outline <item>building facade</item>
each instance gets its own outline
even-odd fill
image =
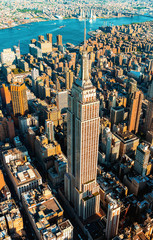
[[[16,84],[12,84],[10,88],[11,92],[12,105],[13,111],[14,116],[21,115],[23,115],[27,113],[28,111],[28,105],[26,92],[26,88],[25,84],[20,84],[22,85]]]
[[[153,100],[152,98],[149,102],[146,113],[145,122],[145,130],[146,132],[152,130],[153,130]]]
[[[120,208],[116,202],[114,201],[115,202],[110,202],[108,206],[107,218],[106,229],[106,236],[107,240],[109,240],[116,236],[118,234],[118,230],[120,215]]]
[[[96,181],[97,175],[98,142],[99,138],[99,126],[100,122],[99,115],[99,102],[96,98],[96,90],[93,86],[89,78],[88,67],[88,56],[86,51],[83,51],[82,58],[82,63],[81,80],[78,79],[73,85],[71,94],[68,99],[67,143],[68,171],[68,172],[65,176],[65,194],[67,198],[74,206],[75,210],[79,216],[83,219],[85,219],[99,212],[100,203],[99,186]]]
[[[133,131],[136,133],[138,132],[139,123],[141,111],[142,102],[143,98],[143,93],[140,91],[138,91],[134,93],[132,97],[132,101],[130,109],[129,122],[128,129],[130,132]]]
[[[143,176],[144,177],[145,177],[147,170],[147,168],[149,160],[150,154],[150,150],[148,149],[148,145],[147,145],[143,143],[141,143],[137,148],[136,154],[136,158],[134,164],[134,168],[136,171],[137,172]]]

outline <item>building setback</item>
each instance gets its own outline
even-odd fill
[[[84,49],[82,56],[82,63],[81,80],[79,79],[73,84],[72,88],[72,92],[68,99],[68,110],[67,133],[67,146],[68,168],[68,172],[65,176],[65,194],[68,200],[72,202],[77,213],[82,219],[86,219],[94,214],[99,212],[100,203],[99,186],[96,181],[97,175],[97,163],[98,151],[99,129],[99,102],[96,98],[96,88],[92,84],[89,78],[88,65],[88,56],[86,51]]]

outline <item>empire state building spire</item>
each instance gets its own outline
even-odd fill
[[[86,26],[84,32],[84,48],[82,53],[81,64],[81,79],[77,79],[73,84],[71,93],[68,97],[67,128],[67,149],[68,167],[68,171],[65,176],[64,183],[64,189],[66,198],[72,203],[77,214],[80,217],[84,220],[93,215],[99,212],[100,205],[100,201],[99,186],[96,181],[97,175],[97,170],[99,130],[99,124],[100,120],[99,115],[99,102],[96,98],[96,88],[92,84],[89,78],[88,63],[88,55],[86,49]]]
[[[81,79],[78,81],[77,79],[77,84],[84,88],[91,86],[92,86],[92,84],[89,78],[89,64],[88,53],[86,49],[86,21],[85,19],[84,26],[84,43],[83,50],[81,58]]]
[[[84,25],[84,52],[86,49],[86,20],[85,18]]]

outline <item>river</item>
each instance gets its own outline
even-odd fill
[[[28,53],[28,43],[29,45],[31,39],[35,38],[37,39],[39,34],[40,35],[44,35],[47,33],[52,33],[53,35],[53,42],[57,41],[56,40],[56,35],[61,34],[63,37],[63,42],[64,44],[68,42],[72,43],[72,44],[76,45],[83,41],[84,23],[84,21],[80,21],[76,19],[67,19],[63,20],[57,20],[53,21],[37,22],[28,24],[17,26],[13,28],[0,30],[0,53],[3,49],[7,48],[11,48],[15,45],[19,45],[18,44],[20,40],[20,46],[22,55],[23,54]],[[102,26],[129,24],[137,22],[138,23],[153,20],[153,18],[149,17],[141,16],[135,16],[133,17],[126,17],[106,19],[97,19],[92,21],[92,23],[91,23],[87,20],[86,26],[87,28],[87,32],[90,31],[95,30]],[[58,28],[62,25],[66,25],[65,26],[64,28]],[[87,38],[89,37],[88,35]]]

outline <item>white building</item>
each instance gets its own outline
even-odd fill
[[[19,117],[19,128],[20,130],[23,134],[27,132],[25,131],[27,131],[29,127],[34,127],[32,126],[39,127],[39,120],[37,115],[35,114],[29,115],[28,113],[28,115],[24,117],[24,116]]]
[[[45,131],[49,141],[52,142],[55,140],[54,133],[54,125],[53,121],[52,121],[48,119],[46,120],[45,121]]]
[[[114,201],[113,201],[108,204],[107,218],[106,229],[106,236],[107,240],[109,240],[116,236],[118,234],[118,230],[120,215],[120,208],[116,202]]]
[[[15,148],[7,150],[2,153],[3,157],[3,160],[5,168],[10,179],[19,198],[20,198],[22,193],[28,191],[28,190],[37,188],[41,183],[42,185],[42,179],[40,175],[36,169],[30,164],[30,158],[26,151],[25,153],[24,148],[20,147],[19,148]]]
[[[68,102],[67,125],[67,147],[68,169],[68,174],[65,175],[65,194],[68,200],[72,202],[77,213],[81,217],[85,220],[89,217],[99,212],[100,202],[99,186],[96,181],[97,177],[98,146],[99,138],[99,102],[96,98],[96,88],[92,84],[89,78],[88,63],[88,56],[87,51],[83,51],[82,58],[82,63],[81,80],[79,79],[73,84],[72,89],[71,95],[68,96]]]
[[[3,49],[3,52],[1,52],[1,60],[2,64],[6,64],[10,66],[11,65],[15,63],[15,59],[16,59],[15,53],[10,49],[12,48],[7,48],[9,49]]]
[[[35,80],[39,75],[39,70],[35,68],[34,67],[31,71],[31,75],[33,80]]]
[[[16,58],[19,59],[21,58],[20,49],[20,47],[18,46],[13,46],[13,49],[16,55]]]
[[[137,148],[136,154],[136,158],[134,163],[134,167],[135,171],[142,175],[144,178],[146,174],[146,173],[149,160],[150,154],[150,150],[148,149],[148,145],[141,143]]]
[[[65,111],[66,113],[68,106],[68,91],[67,90],[65,91],[58,91],[56,95],[56,100],[58,109],[59,109],[62,111],[60,112]]]

